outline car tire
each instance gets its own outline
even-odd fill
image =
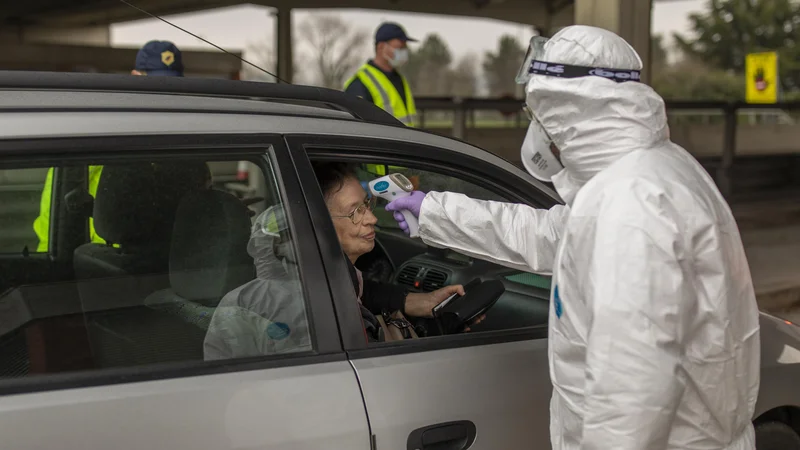
[[[768,422],[755,425],[756,446],[756,450],[800,450],[800,435],[787,424],[780,422]]]

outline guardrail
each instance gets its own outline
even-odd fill
[[[800,102],[793,102],[770,104],[750,104],[742,102],[711,102],[667,101],[666,108],[671,126],[675,123],[690,123],[701,126],[706,125],[722,126],[721,154],[716,154],[720,159],[719,164],[715,165],[716,174],[715,178],[723,194],[727,196],[731,193],[731,175],[733,163],[736,157],[737,135],[741,123],[748,125],[782,125],[795,126],[800,122]],[[477,98],[427,97],[417,99],[416,103],[419,115],[420,128],[452,128],[451,133],[453,137],[467,140],[467,130],[478,128],[481,122],[479,114],[494,113],[495,117],[502,117],[501,126],[508,128],[527,128],[527,119],[522,112],[523,99],[483,99]],[[445,120],[436,120],[435,113],[447,112],[450,117]],[[759,133],[750,140],[763,139],[763,133]],[[800,153],[800,143],[796,143],[797,148],[795,153]],[[781,150],[780,154],[786,154],[787,150]],[[498,126],[496,118],[493,125]]]

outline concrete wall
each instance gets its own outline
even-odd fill
[[[76,45],[97,46],[110,46],[110,28],[106,25],[101,26],[90,26],[78,28],[48,27],[4,27],[0,33],[0,43],[7,44],[29,44],[33,43],[44,44]]]
[[[12,44],[0,43],[0,70],[74,71],[95,71],[107,73],[129,73],[133,67],[138,49],[46,44]],[[214,76],[222,78],[230,78],[241,70],[241,61],[232,56],[217,52],[183,51],[183,60],[187,76]]]

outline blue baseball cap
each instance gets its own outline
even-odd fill
[[[150,76],[167,76],[182,77],[184,69],[182,62],[182,56],[180,51],[172,42],[166,41],[150,41],[143,46],[137,53],[134,70],[146,72]]]
[[[378,27],[375,36],[375,43],[386,42],[390,41],[394,39],[398,39],[404,42],[417,42],[417,40],[407,36],[404,29],[398,24],[389,22],[385,22]]]

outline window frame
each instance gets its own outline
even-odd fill
[[[493,344],[543,338],[547,338],[547,328],[542,326],[464,334],[368,345],[362,330],[360,312],[353,298],[354,293],[333,225],[314,175],[310,160],[346,161],[361,163],[377,163],[418,168],[456,177],[501,195],[512,201],[548,208],[559,202],[544,191],[540,191],[528,181],[481,159],[465,154],[425,144],[367,137],[347,137],[304,134],[293,134],[285,136],[304,187],[312,195],[306,197],[321,248],[327,247],[328,258],[323,257],[332,283],[331,287],[344,346],[351,358],[363,358]]]
[[[0,380],[0,396],[6,395],[167,379],[333,362],[346,360],[334,314],[333,303],[316,240],[297,236],[313,236],[311,219],[303,201],[302,190],[284,139],[277,134],[171,134],[164,135],[131,136],[126,135],[13,140],[0,140],[0,167],[6,169],[53,166],[68,164],[85,164],[99,160],[106,163],[118,160],[130,161],[159,159],[202,158],[209,160],[226,160],[249,159],[257,163],[266,177],[271,176],[267,169],[271,165],[295,243],[310,331],[316,348],[312,353],[270,355],[214,361],[199,360],[64,373]]]

